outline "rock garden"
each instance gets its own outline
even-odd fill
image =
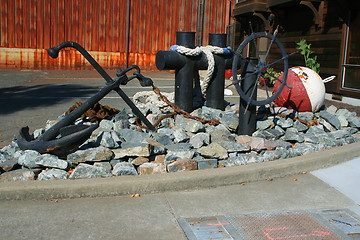
[[[152,92],[140,92],[134,98],[134,102],[149,120],[153,123],[160,121],[156,131],[150,131],[139,125],[135,115],[129,109],[123,109],[118,113],[101,120],[98,128],[92,133],[91,137],[74,152],[62,158],[49,154],[41,154],[32,150],[21,151],[16,143],[16,139],[9,145],[0,150],[0,181],[19,181],[86,178],[131,175],[168,174],[173,172],[197,170],[199,175],[202,169],[230,167],[264,162],[290,158],[318,151],[353,143],[359,140],[360,118],[353,112],[330,105],[315,113],[309,112],[297,112],[283,108],[258,108],[257,119],[257,129],[252,136],[238,135],[237,130],[239,116],[238,112],[239,106],[229,104],[224,111],[210,108],[204,106],[193,111],[191,115],[206,119],[218,120],[219,124],[211,125],[179,115],[162,118],[172,112],[171,108],[163,102]],[[35,130],[33,134],[35,138],[58,121],[59,120],[48,120],[45,128]],[[84,119],[79,119],[75,124],[94,124]],[[173,98],[173,94],[166,94],[169,99]]]

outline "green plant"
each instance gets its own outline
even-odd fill
[[[320,65],[317,61],[317,56],[312,54],[315,52],[310,49],[311,45],[311,43],[306,43],[308,42],[304,39],[301,40],[297,42],[297,47],[296,49],[300,50],[300,54],[303,55],[305,62],[305,66],[312,69],[314,71],[318,73],[320,72]]]
[[[278,72],[273,69],[273,68],[270,67],[266,69],[266,73],[264,74],[264,78],[268,78],[269,80],[269,85],[272,86],[275,84],[277,78],[279,78],[279,76],[284,72]]]

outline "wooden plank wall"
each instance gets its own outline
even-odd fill
[[[54,60],[47,56],[46,49],[55,46],[64,41],[76,41],[87,49],[102,66],[110,68],[125,67],[127,58],[129,65],[138,64],[142,69],[151,70],[155,69],[155,54],[160,50],[166,50],[175,43],[175,37],[176,31],[196,31],[197,21],[198,21],[197,0],[130,0],[129,50],[126,54],[126,10],[127,0],[0,0],[1,9],[0,14],[0,68],[65,69],[80,69],[89,67],[88,63],[74,50],[68,49],[61,51],[59,58]],[[209,32],[218,33],[224,33],[229,22],[231,9],[231,0],[206,0],[204,22],[203,45],[207,43]]]
[[[317,60],[320,64],[320,75],[323,79],[330,76],[335,75],[336,79],[326,84],[327,92],[336,92],[338,91],[337,87],[338,81],[341,81],[340,69],[342,56],[342,28],[338,27],[333,27],[327,30],[326,34],[312,29],[306,34],[302,34],[297,32],[288,32],[283,34],[279,34],[279,39],[283,44],[285,48],[287,53],[291,53],[297,51],[296,44],[299,40],[304,39],[309,43],[311,43],[311,49],[317,57]],[[299,54],[295,54],[289,58],[289,67],[298,66],[304,66],[304,60],[303,56]]]

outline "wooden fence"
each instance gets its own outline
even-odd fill
[[[110,68],[122,68],[128,65],[137,64],[143,69],[151,70],[155,69],[155,56],[158,50],[166,50],[175,43],[175,37],[176,31],[197,31],[200,23],[202,24],[203,45],[207,44],[208,33],[224,33],[229,22],[232,4],[232,0],[0,0],[1,5],[0,20],[0,68],[66,69],[79,69],[86,68],[90,65],[75,50],[67,49],[61,52],[58,59],[51,59],[46,52],[47,48],[55,46],[64,41],[75,41],[85,47],[102,66]],[[204,4],[203,19],[199,8],[200,3]]]

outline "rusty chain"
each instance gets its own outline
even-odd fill
[[[210,120],[206,119],[191,115],[191,114],[181,109],[173,103],[167,99],[167,97],[162,94],[160,90],[156,86],[152,85],[153,89],[154,92],[158,95],[161,100],[167,104],[178,114],[180,114],[187,118],[196,120],[202,123],[212,125],[217,125],[221,122],[218,120]]]
[[[191,115],[191,114],[181,109],[169,100],[166,96],[162,94],[159,88],[152,84],[153,90],[155,94],[157,94],[162,101],[170,106],[174,111],[174,112],[162,116],[155,122],[154,127],[156,127],[160,124],[162,120],[177,114],[180,114],[187,118],[196,120],[202,123],[212,125],[216,125],[220,124],[220,120],[210,120]],[[312,126],[319,124],[317,120],[306,121],[299,118],[293,118],[293,120],[297,120],[302,123],[309,127]],[[146,127],[141,125],[137,118],[136,123],[137,125],[142,128],[148,128]],[[288,117],[288,116],[281,114],[277,114],[277,116],[282,117]]]
[[[176,114],[180,114],[187,118],[196,120],[204,124],[215,125],[221,124],[219,120],[210,120],[191,115],[191,114],[181,109],[173,103],[165,96],[162,94],[159,88],[152,84],[153,90],[155,94],[157,94],[162,101],[170,106],[174,111],[174,112],[167,114],[159,118],[155,124],[154,123],[154,127],[158,127],[156,126],[159,125],[162,120],[168,117],[172,116]],[[146,127],[141,125],[138,120],[136,123],[139,127],[143,128],[147,128]]]

